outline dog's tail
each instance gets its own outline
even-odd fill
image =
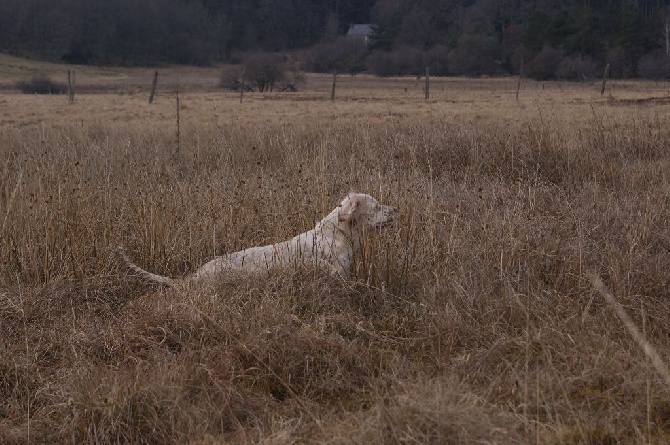
[[[174,282],[171,278],[151,273],[143,269],[131,262],[124,249],[122,245],[118,245],[115,250],[121,260],[125,265],[129,269],[136,274],[147,280],[152,281],[161,285],[165,286],[170,287],[174,286]]]

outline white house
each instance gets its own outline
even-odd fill
[[[347,33],[347,37],[360,40],[368,45],[371,36],[373,31],[373,25],[369,24],[351,24],[349,29]]]

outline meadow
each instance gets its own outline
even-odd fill
[[[670,385],[594,284],[597,276],[665,362],[670,361],[670,83],[612,81],[601,97],[598,84],[524,82],[516,101],[516,79],[433,79],[430,101],[424,102],[421,80],[340,76],[335,101],[330,101],[330,76],[311,75],[299,93],[248,93],[240,105],[238,95],[203,85],[216,74],[205,70],[201,73],[167,73],[151,106],[147,89],[123,82],[130,75],[81,77],[83,91],[70,106],[65,96],[29,96],[5,90],[0,95],[0,358],[0,444],[71,443],[222,444],[226,443],[659,444],[670,442]],[[140,266],[163,275],[183,276],[217,254],[282,240],[313,227],[348,191],[363,191],[400,209],[397,224],[368,238],[351,278],[346,281],[317,269],[286,269],[251,278],[231,275],[212,285],[180,290],[160,289],[126,273],[111,249],[120,242]],[[178,136],[176,92],[169,79],[180,78]]]

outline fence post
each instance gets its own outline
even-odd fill
[[[425,101],[428,102],[430,97],[430,71],[428,66],[427,65],[425,72]]]
[[[240,82],[240,104],[242,104],[245,87],[245,82],[246,66],[243,70]]]
[[[516,97],[516,101],[520,100],[519,99],[519,96],[520,88],[522,80],[523,74],[524,64],[523,59],[522,57],[520,64],[520,69],[519,76],[517,84]]]
[[[153,79],[150,95],[149,99],[149,103],[152,104],[154,99],[156,87],[157,87],[158,75],[158,71],[156,70],[154,74]]]
[[[70,104],[74,103],[75,91],[75,71],[73,70],[68,70],[68,100]]]
[[[180,149],[180,109],[179,86],[179,81],[177,81],[176,88],[176,127],[177,149],[177,153],[179,153]]]
[[[332,87],[331,92],[331,101],[334,101],[335,97],[336,85],[337,74],[337,70],[336,69],[333,73]]]
[[[603,95],[605,91],[606,85],[606,81],[609,74],[610,64],[608,63],[605,68],[603,76],[602,84],[600,94]]]

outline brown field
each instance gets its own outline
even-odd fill
[[[597,275],[666,364],[670,357],[670,84],[613,80],[602,97],[597,84],[525,83],[516,102],[516,79],[433,79],[430,103],[424,103],[421,80],[340,76],[336,102],[330,102],[330,76],[310,75],[301,93],[248,93],[240,105],[238,94],[216,91],[217,69],[162,69],[155,104],[146,103],[152,70],[79,70],[80,92],[71,106],[66,97],[17,95],[12,85],[25,72],[47,71],[55,78],[63,67],[1,61],[0,66],[0,361],[0,444],[85,443],[214,444],[234,443],[663,444],[670,442],[670,377],[656,368],[593,282]],[[353,277],[347,282],[318,270],[283,270],[251,279],[233,275],[212,286],[179,291],[158,289],[126,274],[109,247],[122,242],[139,265],[158,273],[181,277],[216,254],[285,239],[307,229],[351,190],[367,192],[401,209],[398,223],[368,240]],[[177,142],[175,79],[180,83],[180,134]]]

